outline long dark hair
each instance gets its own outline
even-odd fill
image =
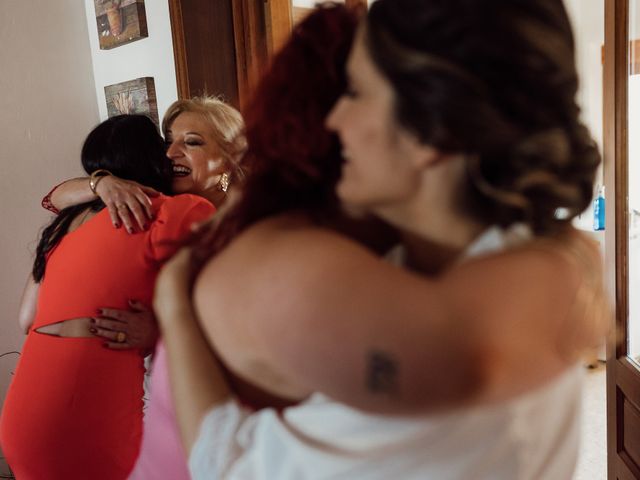
[[[335,4],[324,4],[311,13],[293,31],[291,37],[278,53],[257,88],[244,114],[248,149],[242,163],[248,173],[243,187],[241,200],[225,216],[213,235],[209,235],[208,255],[217,252],[245,228],[269,216],[292,210],[303,211],[319,221],[334,214],[339,209],[334,187],[340,175],[341,163],[340,147],[337,137],[325,128],[325,118],[346,87],[345,66],[359,17],[357,11]]]
[[[593,182],[600,156],[594,141],[580,120],[576,97],[578,85],[572,30],[562,0],[378,0],[372,4],[366,21],[365,39],[371,59],[395,89],[395,119],[423,142],[443,151],[467,154],[467,187],[460,197],[461,210],[486,223],[505,225],[518,221],[525,221],[538,233],[552,232],[567,224],[588,206],[592,194]]]
[[[82,147],[81,158],[84,170],[89,174],[99,169],[106,169],[116,176],[146,185],[166,194],[171,194],[172,171],[171,162],[166,156],[163,140],[154,124],[148,117],[141,115],[119,115],[102,122],[89,133]],[[63,209],[60,213],[43,231],[36,250],[36,256],[32,271],[34,280],[39,283],[44,275],[47,256],[68,231],[71,223],[79,214],[87,209],[98,211],[105,207],[100,199],[95,200]]]

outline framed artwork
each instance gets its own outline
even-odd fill
[[[146,115],[152,119],[157,126],[159,126],[159,121],[154,80],[152,77],[143,77],[128,81],[106,86],[104,88],[107,105],[108,117],[111,117],[122,114],[141,114]]]
[[[148,37],[147,25],[144,0],[94,0],[96,18],[100,49],[107,50],[132,42],[139,39]]]

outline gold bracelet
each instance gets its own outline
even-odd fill
[[[94,195],[98,196],[96,190],[98,184],[101,180],[107,176],[113,175],[107,170],[103,169],[99,169],[91,173],[89,183],[89,187]]]

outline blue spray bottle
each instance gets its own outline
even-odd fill
[[[594,222],[593,227],[596,231],[605,229],[605,188],[602,184],[597,190],[597,194],[593,202],[593,216]]]

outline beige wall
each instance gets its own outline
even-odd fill
[[[20,349],[24,338],[17,326],[18,301],[31,261],[37,232],[50,216],[39,207],[40,199],[52,185],[67,177],[80,174],[79,153],[82,140],[98,119],[98,115],[84,5],[76,0],[0,0],[0,7],[0,241],[0,354]],[[15,355],[0,357],[0,403],[4,397],[16,359]],[[0,459],[0,473],[5,473],[6,467]]]

